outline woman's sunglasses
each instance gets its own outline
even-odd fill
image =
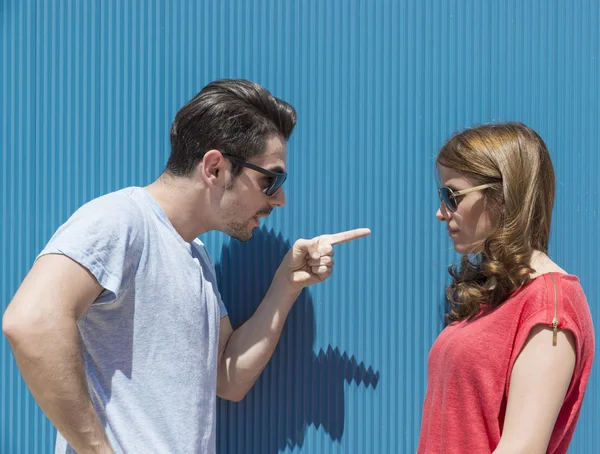
[[[270,178],[270,184],[265,190],[266,196],[271,196],[276,193],[278,189],[282,186],[285,181],[287,177],[287,172],[275,172],[265,169],[259,166],[255,165],[231,155],[224,153],[220,153],[225,157],[231,161],[243,167],[245,167],[263,174]]]
[[[449,211],[454,213],[457,209],[458,205],[458,201],[457,198],[465,195],[471,192],[479,191],[493,186],[493,184],[484,184],[474,187],[465,189],[458,191],[454,191],[447,187],[442,187],[438,188],[438,191],[440,200],[446,207]]]

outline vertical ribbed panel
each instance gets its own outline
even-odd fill
[[[294,239],[365,226],[373,230],[371,237],[337,247],[335,275],[324,284],[305,290],[292,312],[273,359],[245,400],[236,404],[219,402],[219,453],[404,453],[416,450],[425,385],[427,352],[443,325],[443,298],[447,264],[457,258],[434,215],[438,203],[432,163],[439,146],[457,129],[494,120],[521,120],[540,132],[550,148],[557,174],[557,196],[550,254],[567,270],[581,277],[596,323],[600,327],[600,285],[596,277],[600,230],[598,192],[599,106],[598,1],[502,1],[296,1],[78,1],[6,0],[0,3],[1,207],[0,308],[5,308],[36,256],[59,225],[84,201],[127,185],[146,185],[160,174],[168,156],[168,131],[176,111],[208,81],[223,77],[243,77],[257,81],[298,108],[299,123],[289,146],[288,206],[275,212],[251,242],[243,244],[213,232],[203,238],[212,252],[231,319],[237,326],[254,311],[285,251]],[[20,377],[6,340],[1,338],[0,454],[53,453],[54,430],[39,410]],[[570,453],[593,453],[599,445],[600,383],[597,359]]]

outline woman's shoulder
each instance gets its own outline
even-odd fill
[[[559,271],[546,269],[548,270],[531,278],[528,283],[514,290],[504,304],[511,306],[513,311],[519,308],[525,318],[540,313],[547,312],[553,305],[554,297],[554,287],[560,288],[560,299],[581,300],[585,301],[585,296],[581,287],[577,276],[569,274],[562,269]]]
[[[580,331],[582,333],[593,333],[593,325],[590,308],[583,288],[582,287],[579,277],[573,274],[557,272],[552,271],[542,274],[531,281],[530,286],[533,291],[529,294],[537,295],[536,304],[538,310],[543,310],[544,306],[547,310],[552,309],[552,315],[556,314],[559,321],[559,327],[569,329],[574,332]],[[556,312],[554,312],[554,293],[556,290],[557,302]],[[540,297],[545,293],[545,297]],[[533,299],[529,297],[529,302]]]
[[[529,285],[540,288],[546,287],[552,290],[557,285],[560,289],[560,296],[576,303],[583,303],[587,306],[585,294],[578,276],[568,272],[546,256],[539,265],[532,263],[532,267],[537,271],[531,274],[531,280]]]
[[[587,308],[587,301],[578,276],[571,274],[557,264],[545,254],[539,251],[534,251],[531,261],[531,266],[535,271],[531,275],[531,280],[529,285],[538,291],[546,287],[548,294],[554,293],[554,287],[557,286],[559,296],[566,304],[568,301],[575,311],[580,307]]]

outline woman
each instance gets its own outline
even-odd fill
[[[428,361],[428,380],[418,453],[566,453],[577,421],[593,360],[594,336],[591,315],[579,279],[563,270],[547,256],[555,185],[554,172],[546,145],[536,132],[517,122],[482,126],[466,130],[452,137],[441,150],[436,161],[442,187],[439,192],[441,203],[435,217],[445,223],[456,251],[463,255],[460,265],[451,267],[452,283],[446,291],[451,310],[447,315],[449,323],[432,346]]]

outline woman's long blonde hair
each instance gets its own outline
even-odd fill
[[[449,322],[472,318],[479,313],[482,305],[496,307],[504,302],[514,290],[527,284],[533,271],[530,265],[531,254],[536,249],[546,253],[548,249],[552,212],[555,190],[555,177],[551,159],[544,141],[535,131],[520,123],[499,123],[479,126],[465,130],[453,136],[442,148],[436,160],[436,164],[452,169],[471,179],[477,184],[494,183],[483,192],[495,224],[492,232],[479,247],[479,253],[472,257],[463,256],[459,266],[454,265],[449,268],[453,281],[446,291],[452,309],[447,315]]]

